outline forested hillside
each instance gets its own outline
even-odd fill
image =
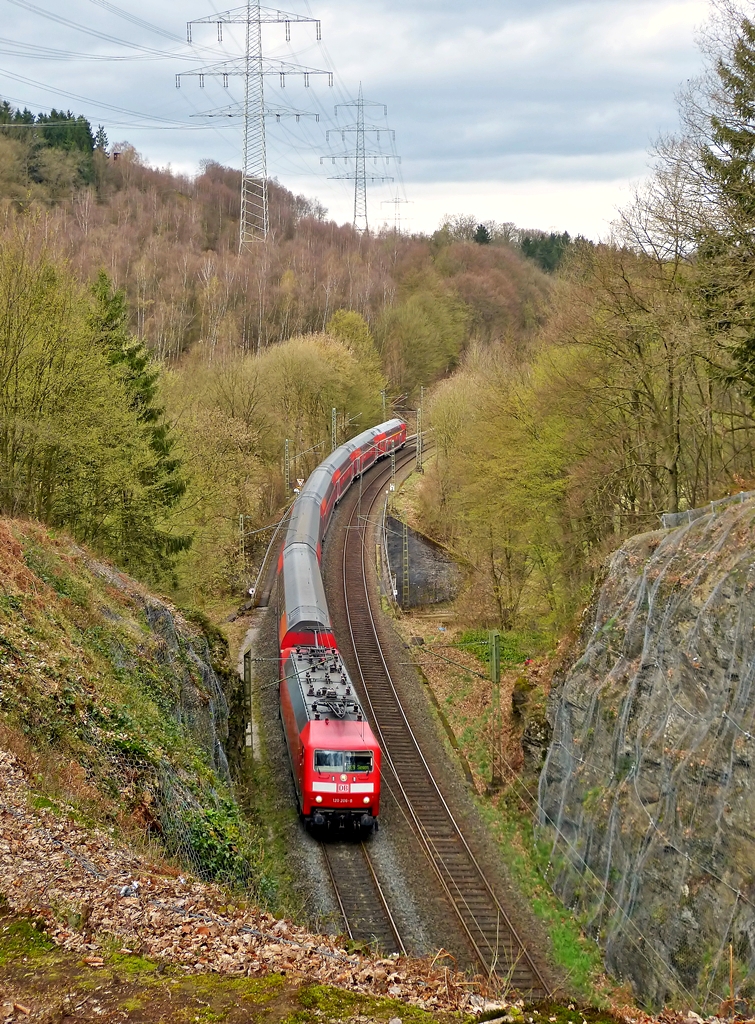
[[[730,492],[751,488],[755,480],[755,372],[755,301],[751,279],[755,255],[755,116],[755,24],[732,10],[715,20],[709,38],[710,73],[683,95],[679,136],[661,141],[654,154],[654,172],[618,221],[613,239],[599,245],[571,244],[562,260],[547,319],[530,357],[517,361],[507,347],[469,348],[460,371],[440,385],[432,399],[432,419],[439,453],[422,490],[424,526],[434,535],[449,544],[471,569],[465,607],[471,620],[483,619],[507,629],[528,625],[560,631],[586,599],[594,576],[607,554],[629,536],[660,525],[659,514],[696,507]]]
[[[360,234],[326,219],[324,209],[271,183],[271,229],[268,241],[238,255],[239,173],[208,161],[195,180],[150,168],[128,144],[112,145],[79,114],[16,112],[6,104],[0,110],[0,464],[1,509],[63,527],[134,572],[199,601],[246,587],[255,553],[253,531],[275,517],[285,500],[282,471],[284,442],[289,438],[294,476],[307,475],[327,448],[332,408],[337,408],[340,439],[381,417],[383,399],[413,408],[420,391],[452,371],[471,344],[526,356],[543,321],[553,281],[531,260],[524,259],[510,234],[486,230],[479,241],[470,240],[467,223],[450,217],[434,237]],[[239,516],[252,539],[240,549]]]

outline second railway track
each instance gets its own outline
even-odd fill
[[[532,998],[545,998],[549,992],[548,985],[464,837],[425,758],[405,714],[384,655],[370,601],[369,570],[370,553],[375,551],[368,530],[390,474],[389,468],[376,468],[368,481],[353,490],[343,514],[348,516],[342,562],[342,595],[346,611],[348,634],[338,638],[346,651],[350,642],[352,658],[372,722],[384,753],[383,777],[402,809],[439,882],[451,912],[455,914],[484,975],[504,977],[510,986]],[[344,894],[337,897],[350,934],[353,920],[357,931],[352,937],[374,939],[383,949],[401,951],[403,945],[365,849],[357,859],[354,844],[347,844],[336,853],[335,845],[326,850],[335,888]],[[358,901],[362,898],[381,905],[382,923],[361,919]],[[398,469],[412,460],[410,450],[398,461]],[[379,901],[373,896],[377,886]]]

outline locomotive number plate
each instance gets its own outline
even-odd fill
[[[349,793],[349,787],[348,783],[344,784],[337,784],[337,792],[342,793]]]

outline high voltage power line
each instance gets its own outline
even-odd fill
[[[376,182],[394,182],[391,176],[367,175],[366,160],[371,157],[376,163],[378,158],[388,163],[391,157],[379,151],[368,152],[366,148],[366,133],[376,133],[379,142],[380,132],[387,133],[391,141],[395,140],[395,132],[382,126],[365,123],[364,114],[365,107],[382,107],[387,117],[387,108],[385,104],[364,100],[361,81],[357,101],[347,101],[336,106],[335,113],[337,117],[339,106],[345,108],[356,108],[356,122],[331,131],[341,134],[342,140],[346,142],[346,133],[355,134],[354,174],[334,175],[334,180],[352,180],[355,181],[353,226],[358,230],[368,230],[367,201],[367,181]],[[350,159],[351,154],[340,154],[344,160]],[[331,133],[330,129],[325,135],[328,142]],[[331,159],[335,162],[338,156],[331,154]],[[400,164],[400,157],[394,156],[395,160]]]
[[[206,76],[219,79],[228,87],[230,76],[243,78],[244,100],[212,111],[192,113],[189,117],[207,117],[214,125],[191,125],[179,119],[148,115],[53,87],[3,69],[0,75],[114,111],[156,122],[133,127],[170,129],[193,128],[218,129],[218,119],[242,118],[244,127],[242,153],[242,197],[239,236],[240,251],[256,238],[264,238],[268,230],[266,118],[278,122],[327,119],[345,141],[347,132],[355,135],[353,152],[331,155],[332,160],[354,161],[354,174],[334,175],[331,180],[354,180],[354,224],[359,230],[368,228],[366,181],[393,181],[391,177],[381,174],[367,175],[366,160],[401,163],[393,144],[389,153],[367,151],[365,134],[384,132],[394,144],[394,133],[384,125],[366,125],[363,107],[372,105],[363,99],[361,83],[357,100],[350,99],[339,80],[339,106],[356,108],[356,122],[338,126],[316,95],[312,96],[319,111],[302,110],[281,104],[270,106],[264,102],[264,77],[278,75],[283,89],[288,75],[298,75],[308,87],[311,75],[327,76],[329,85],[334,86],[334,70],[304,67],[292,61],[266,58],[262,50],[262,25],[275,23],[285,25],[286,42],[290,44],[292,23],[309,23],[315,25],[318,46],[331,65],[330,58],[321,40],[320,20],[312,16],[309,0],[305,0],[308,17],[263,7],[258,0],[248,0],[245,6],[220,13],[210,0],[214,14],[187,23],[188,40],[196,50],[212,58],[223,54],[216,46],[196,45],[191,38],[192,25],[216,24],[219,44],[223,42],[223,26],[239,25],[245,27],[244,54],[239,56],[177,74],[176,85],[184,75],[198,77],[202,87]],[[129,61],[166,59],[196,60],[196,56],[134,43],[45,9],[28,0],[8,0],[16,6],[93,37],[127,47],[136,52],[122,55],[87,54],[0,38],[0,53],[4,42],[12,54],[51,60]],[[89,0],[93,5],[176,43],[178,36],[105,0]],[[319,143],[306,128],[304,148],[311,152]],[[303,152],[293,136],[288,136],[296,151]],[[397,196],[393,203],[403,202]]]
[[[262,7],[258,0],[248,0],[245,7],[190,21],[187,26],[187,41],[192,42],[192,26],[213,23],[217,25],[218,41],[222,42],[223,25],[244,24],[246,41],[244,56],[176,75],[177,88],[185,75],[198,77],[201,88],[206,77],[221,78],[226,88],[231,76],[242,77],[244,90],[241,201],[239,247],[240,252],[254,240],[266,238],[269,226],[267,163],[265,128],[265,117],[271,112],[265,108],[264,82],[265,76],[278,75],[283,88],[287,74],[303,77],[305,88],[310,86],[310,76],[327,75],[329,84],[333,86],[333,75],[330,71],[306,67],[282,60],[265,58],[263,51],[262,26],[266,24],[284,24],[288,42],[292,23],[315,23],[318,40],[321,36],[320,20]],[[294,112],[298,120],[303,112]]]

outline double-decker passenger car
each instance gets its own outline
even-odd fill
[[[352,482],[382,458],[406,443],[406,424],[397,418],[367,430],[335,450],[310,476],[295,501],[278,565],[278,604],[281,677],[280,706],[301,812],[308,823],[318,826],[356,824],[368,831],[377,825],[380,794],[380,749],[366,719],[337,648],[326,601],[320,568],[323,541],[335,506]]]

